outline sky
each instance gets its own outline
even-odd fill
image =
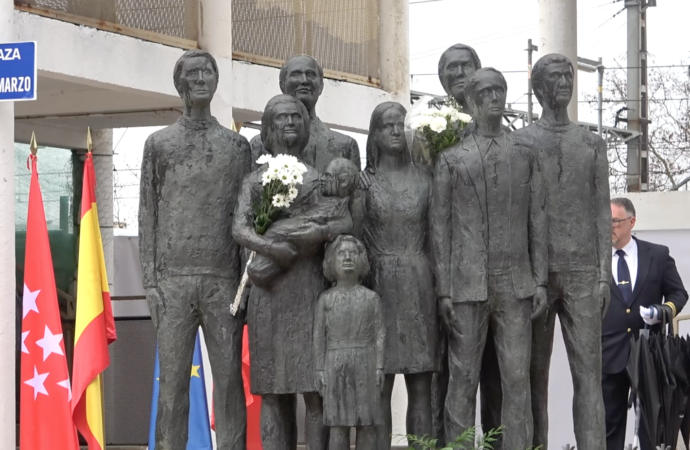
[[[443,90],[436,74],[439,57],[444,50],[455,43],[469,44],[477,51],[484,67],[493,67],[503,72],[508,82],[508,101],[514,109],[526,111],[527,73],[527,41],[531,38],[538,46],[539,36],[539,0],[410,0],[409,26],[411,90],[442,95]],[[578,56],[594,60],[601,57],[609,73],[617,67],[626,67],[627,17],[623,0],[578,0]],[[690,64],[690,0],[657,0],[658,6],[647,10],[649,66],[662,65]],[[115,229],[117,234],[137,235],[138,175],[145,138],[158,128],[130,128],[114,130],[115,156],[115,219],[126,228]],[[578,99],[583,100],[585,94],[596,95],[597,73],[578,72],[579,88]],[[579,121],[597,123],[596,109],[585,103],[579,103]],[[357,140],[361,149],[365,148],[366,136],[348,133]],[[241,133],[250,139],[259,131],[244,128]],[[604,125],[613,125],[613,117],[603,116]],[[688,68],[675,68],[682,73],[687,73]],[[541,55],[537,51],[533,56],[535,62]],[[535,100],[535,112],[540,111]]]

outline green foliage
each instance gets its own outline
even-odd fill
[[[440,132],[435,132],[427,125],[423,126],[420,130],[425,139],[429,144],[429,148],[432,158],[457,143],[462,132],[466,124],[462,122],[453,121],[448,116],[446,119],[446,128]]]
[[[407,450],[493,450],[495,444],[499,439],[505,427],[502,426],[483,434],[478,433],[474,427],[467,430],[451,442],[442,447],[438,445],[438,440],[426,436],[418,437],[414,435],[396,436],[400,438],[405,438],[410,446]],[[531,447],[525,450],[541,450],[541,446],[537,448]]]
[[[255,229],[257,233],[263,235],[271,224],[283,217],[287,212],[286,208],[274,206],[272,200],[276,194],[287,195],[289,188],[278,180],[273,180],[263,186],[260,202],[253,205],[253,209],[255,217],[254,222]]]

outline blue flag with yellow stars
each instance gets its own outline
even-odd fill
[[[197,333],[191,371],[189,397],[190,395],[189,426],[189,431],[187,445],[187,450],[212,450],[212,442],[204,375],[199,333]],[[157,348],[156,352],[151,413],[148,450],[155,450],[155,434],[159,389],[159,357]]]

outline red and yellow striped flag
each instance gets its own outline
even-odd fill
[[[79,249],[75,340],[73,359],[73,396],[71,405],[74,422],[78,430],[87,441],[89,450],[105,450],[104,402],[103,395],[102,372],[110,365],[108,345],[116,340],[116,335],[99,224],[95,192],[96,181],[91,150],[90,130],[87,141],[89,150],[86,157],[84,168]]]

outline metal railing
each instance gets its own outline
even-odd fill
[[[61,20],[101,29],[182,48],[195,48],[198,34],[198,0],[15,0],[15,8],[21,10]]]

